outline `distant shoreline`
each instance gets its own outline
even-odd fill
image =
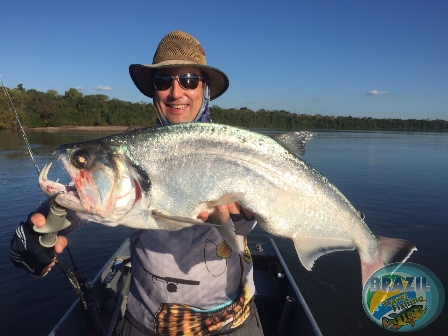
[[[28,128],[25,129],[29,130],[37,130],[50,132],[63,131],[105,131],[122,132],[124,131],[136,129],[141,127],[143,126],[62,126],[58,127],[44,127]]]

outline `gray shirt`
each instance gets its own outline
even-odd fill
[[[199,225],[175,231],[149,230],[131,230],[131,248],[133,280],[131,284],[127,307],[128,313],[143,326],[151,331],[156,329],[155,322],[160,325],[163,319],[173,315],[174,305],[176,313],[181,309],[183,315],[182,319],[191,319],[193,314],[200,313],[205,317],[207,313],[226,314],[221,320],[227,319],[224,325],[233,321],[230,307],[227,311],[223,307],[229,307],[239,299],[247,304],[254,294],[255,290],[253,281],[252,264],[248,248],[242,256],[230,250],[218,232],[214,227]],[[242,248],[246,243],[245,235],[251,231],[256,224],[255,220],[240,219],[235,224],[238,242]]]

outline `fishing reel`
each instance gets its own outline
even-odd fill
[[[39,237],[39,241],[42,246],[49,248],[53,247],[57,241],[57,233],[71,225],[71,222],[66,219],[67,212],[65,208],[59,205],[55,200],[55,199],[59,193],[57,193],[50,197],[49,204],[49,210],[48,214],[46,218],[46,222],[45,226],[41,228],[33,227],[34,231],[43,234]]]

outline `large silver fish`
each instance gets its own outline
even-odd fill
[[[364,284],[370,274],[380,267],[391,262],[406,260],[416,247],[407,241],[375,236],[366,225],[355,209],[341,192],[314,168],[302,160],[297,155],[312,134],[305,132],[290,133],[275,140],[257,133],[219,124],[193,123],[143,129],[85,142],[62,145],[57,150],[77,190],[57,195],[56,202],[63,206],[75,210],[81,218],[112,226],[120,224],[136,228],[174,230],[194,224],[204,223],[195,218],[202,210],[212,211],[214,206],[237,202],[254,213],[259,225],[270,234],[292,239],[301,262],[306,269],[311,270],[315,260],[324,254],[335,251],[357,249],[360,254]],[[48,166],[41,175],[39,182],[41,188],[48,194],[67,190],[63,185],[47,180]]]

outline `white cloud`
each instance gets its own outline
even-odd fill
[[[387,94],[391,93],[388,91],[384,91],[372,90],[370,91],[369,91],[365,94],[368,95],[380,95]]]
[[[81,86],[78,86],[74,87],[77,91],[82,91],[85,89]]]
[[[101,91],[112,91],[112,88],[108,86],[100,85],[99,85],[94,89]]]

